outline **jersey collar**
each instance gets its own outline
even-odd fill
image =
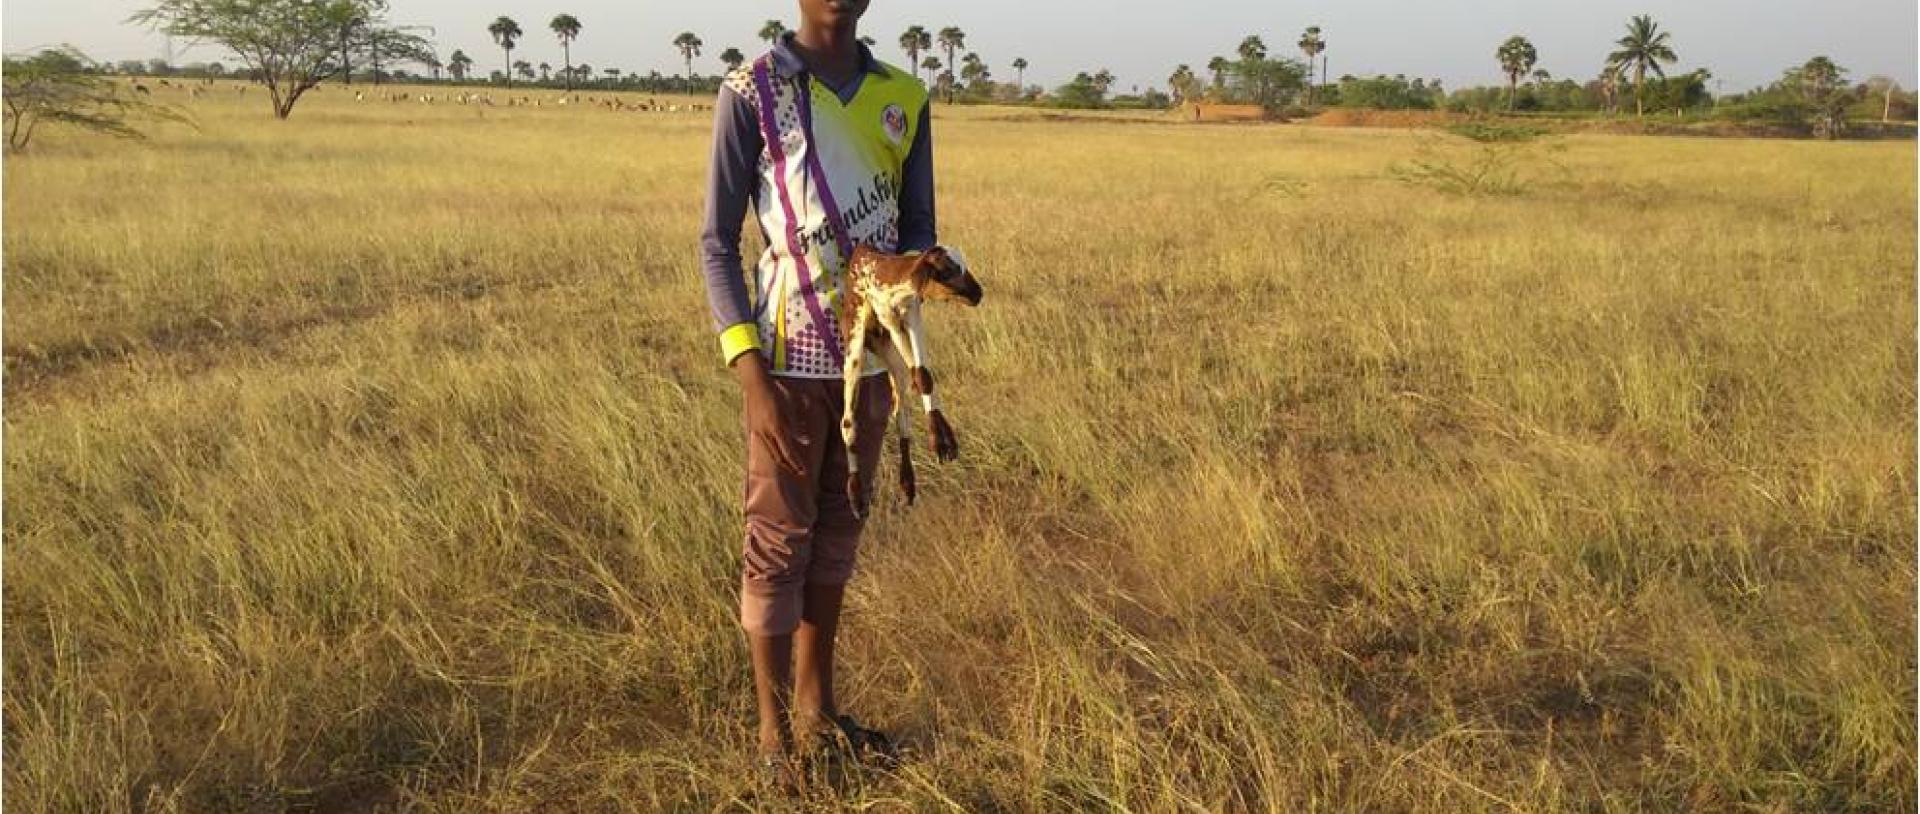
[[[790,78],[806,72],[804,61],[792,44],[795,33],[788,31],[783,33],[771,50],[773,67],[781,76]],[[863,72],[875,74],[884,77],[888,74],[886,67],[872,55],[871,51],[864,42],[855,42],[859,55],[859,63]]]

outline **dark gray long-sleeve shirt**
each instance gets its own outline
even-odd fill
[[[702,245],[705,283],[716,330],[756,321],[740,254],[741,225],[750,206],[757,206],[762,182],[759,165],[765,144],[753,104],[724,84],[717,99]],[[898,199],[898,252],[928,250],[937,243],[929,105],[921,106],[915,135],[902,169]],[[861,71],[843,87],[833,89],[844,104],[855,99],[866,75],[894,70],[883,65],[861,44]],[[805,64],[791,46],[789,34],[772,49],[772,68],[788,76],[804,74]],[[762,238],[779,239],[784,236],[768,235],[762,224]]]

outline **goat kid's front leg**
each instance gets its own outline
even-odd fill
[[[912,504],[917,494],[916,481],[913,469],[911,451],[911,433],[908,400],[911,390],[908,367],[898,348],[893,343],[882,343],[875,349],[887,367],[893,395],[892,418],[896,429],[899,460],[899,482],[908,504]]]
[[[859,402],[858,397],[867,337],[872,318],[870,310],[862,307],[856,316],[848,342],[847,353],[843,363],[843,415],[841,421],[841,430],[848,466],[846,494],[851,510],[856,518],[864,517],[868,508],[862,498],[864,492],[857,451],[857,421]]]
[[[913,385],[919,394],[928,417],[930,441],[937,457],[944,462],[957,459],[959,448],[956,434],[942,413],[935,391],[934,378],[929,368],[930,354],[923,327],[920,303],[915,301],[907,310],[905,317],[909,357],[912,361]]]

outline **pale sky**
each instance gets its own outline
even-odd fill
[[[1480,0],[1450,3],[1433,0],[973,0],[874,0],[861,31],[879,40],[879,57],[903,65],[897,37],[908,25],[959,26],[999,80],[1012,80],[1015,56],[1029,60],[1028,82],[1055,86],[1081,70],[1111,69],[1120,89],[1163,85],[1176,64],[1187,63],[1199,73],[1212,55],[1230,55],[1244,35],[1260,34],[1272,53],[1298,56],[1294,45],[1305,25],[1321,25],[1332,75],[1385,73],[1443,79],[1450,88],[1503,82],[1492,53],[1505,37],[1521,33],[1537,46],[1540,67],[1558,77],[1591,79],[1631,14],[1652,13],[1682,59],[1671,71],[1712,70],[1716,92],[1734,92],[1772,81],[1787,67],[1824,53],[1849,70],[1852,80],[1883,73],[1916,87],[1916,0]],[[795,0],[708,0],[692,3],[578,0],[391,0],[393,22],[434,26],[441,56],[463,48],[483,69],[499,68],[503,57],[484,29],[498,14],[513,16],[527,33],[514,58],[560,65],[562,52],[546,25],[555,13],[570,12],[584,23],[574,59],[601,68],[679,73],[682,65],[670,41],[679,31],[692,30],[707,44],[695,70],[717,74],[719,53],[731,45],[752,56],[764,47],[754,35],[765,18],[795,22]],[[165,38],[123,22],[144,0],[6,0],[0,10],[0,43],[10,54],[64,41],[103,61],[162,56]],[[178,64],[223,58],[217,46],[176,44]]]

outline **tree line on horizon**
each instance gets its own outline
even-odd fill
[[[1664,67],[1679,61],[1669,35],[1648,15],[1635,15],[1595,78],[1583,82],[1556,77],[1537,67],[1541,56],[1526,36],[1510,36],[1493,51],[1504,85],[1447,90],[1440,81],[1394,75],[1327,77],[1327,39],[1320,26],[1306,26],[1295,44],[1300,57],[1274,55],[1260,35],[1248,35],[1229,56],[1213,56],[1202,74],[1183,63],[1158,87],[1115,94],[1114,75],[1104,68],[1081,72],[1050,90],[1026,84],[1027,59],[1010,60],[1015,82],[997,82],[987,61],[969,47],[962,28],[910,25],[895,41],[911,72],[947,103],[1025,103],[1067,108],[1166,108],[1189,104],[1254,104],[1275,115],[1304,115],[1321,108],[1422,109],[1480,113],[1618,115],[1629,102],[1636,117],[1653,112],[1810,124],[1818,135],[1838,134],[1847,120],[1868,118],[1877,99],[1881,121],[1914,116],[1913,95],[1885,76],[1850,85],[1842,68],[1823,55],[1790,68],[1774,83],[1745,93],[1717,96],[1706,89],[1712,73],[1703,68],[1670,77]],[[518,83],[570,91],[583,87],[654,92],[715,93],[722,77],[698,74],[694,67],[707,45],[695,32],[681,31],[668,42],[685,66],[682,76],[646,75],[571,61],[571,49],[586,27],[573,13],[555,14],[546,26],[560,49],[560,65],[514,58],[528,34],[514,18],[501,14],[484,27],[499,52],[498,66],[480,75],[480,61],[457,48],[443,61],[424,33],[433,29],[392,23],[387,0],[162,0],[129,18],[166,34],[220,43],[243,63],[231,71],[218,61],[179,68],[160,60],[94,64],[70,48],[63,51],[87,72],[247,79],[267,86],[276,117],[286,118],[301,95],[325,81],[383,80],[497,84],[509,88]],[[755,36],[770,45],[788,31],[779,19],[767,19]],[[716,55],[728,71],[743,65],[748,57],[735,46]],[[415,76],[401,65],[420,65],[427,73]]]

